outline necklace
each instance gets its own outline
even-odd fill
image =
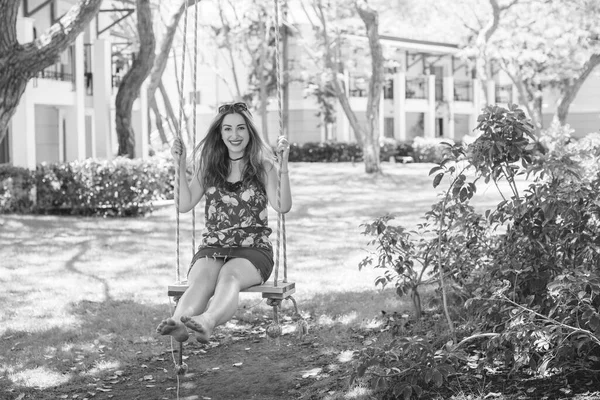
[[[233,159],[234,158],[229,158],[231,162],[232,161],[238,161],[244,158],[244,156],[241,156],[241,157]]]

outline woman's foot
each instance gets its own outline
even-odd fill
[[[196,340],[201,343],[207,344],[214,328],[214,324],[209,318],[204,315],[193,317],[181,316],[181,322],[187,327],[191,329],[196,332]]]
[[[176,341],[180,342],[184,342],[188,340],[189,336],[188,330],[184,324],[175,320],[172,318],[167,318],[160,323],[156,329],[156,332],[162,335],[169,335],[173,337]]]

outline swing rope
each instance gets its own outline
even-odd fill
[[[197,106],[198,100],[197,81],[198,59],[198,1],[194,0],[194,22],[195,26],[194,31],[194,48],[193,71],[192,79],[193,81],[193,103],[192,107],[193,119],[193,125],[192,144],[191,149],[195,149],[197,137]],[[192,257],[194,256],[196,247],[196,210],[194,206],[192,210]],[[196,157],[193,157],[193,169],[194,173],[197,173]]]
[[[181,78],[178,82],[179,100],[179,116],[177,134],[180,139],[182,139],[182,133],[184,101],[184,92],[183,92],[185,77],[185,65],[187,44],[188,6],[186,3],[184,14],[183,46],[182,53]],[[179,211],[180,179],[181,175],[180,166],[180,160],[176,160],[175,165],[175,182],[174,189],[176,220],[176,281],[181,283],[180,268],[180,220]],[[183,361],[183,343],[179,342],[179,349],[177,362],[175,362],[173,344],[173,340],[171,337],[171,353],[174,359],[177,378],[177,399],[179,399],[179,385],[180,383],[179,376],[184,374],[187,370],[187,366]],[[196,20],[197,18],[197,0],[195,4]],[[196,23],[195,35],[197,38],[197,25]],[[195,129],[195,114],[194,116],[194,131]],[[197,48],[195,52],[197,55]]]
[[[177,133],[179,138],[182,138],[181,130],[182,130],[183,119],[184,97],[183,91],[185,75],[185,66],[187,43],[188,8],[186,3],[184,14],[183,44],[182,55],[181,78],[178,85],[180,101],[178,127]],[[181,174],[180,167],[180,159],[175,164],[175,175],[176,175],[174,188],[175,196],[176,226],[176,281],[181,283],[180,268],[180,224],[179,207],[180,185],[180,178]],[[197,25],[194,32],[197,37]]]
[[[282,88],[281,82],[282,76],[281,76],[280,53],[279,49],[280,43],[280,25],[279,0],[274,0],[275,20],[275,54],[276,76],[276,85],[278,109],[278,118],[280,135],[285,135],[283,123]],[[285,214],[278,212],[277,231],[277,244],[275,258],[274,281],[274,286],[278,286],[278,278],[280,263],[280,255],[282,252],[283,258],[283,283],[287,283],[287,266],[286,243],[285,218]],[[278,186],[277,187],[277,201],[278,209],[281,209],[281,185],[282,175],[283,157],[279,156]]]

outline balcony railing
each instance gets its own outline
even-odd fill
[[[454,101],[473,101],[473,84],[471,80],[454,80]]]
[[[427,99],[428,77],[423,76],[421,77],[406,77],[406,99]]]
[[[52,67],[39,71],[36,76],[37,78],[44,79],[69,82],[74,82],[73,74],[57,70]]]
[[[496,103],[508,103],[512,102],[513,94],[513,88],[512,84],[507,84],[503,85],[496,85],[495,88],[495,99]]]

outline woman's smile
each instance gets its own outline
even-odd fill
[[[236,158],[243,155],[245,149],[249,142],[249,134],[245,119],[239,114],[233,113],[225,116],[222,123],[221,130],[221,135],[222,139],[229,151],[229,156],[232,158]]]

